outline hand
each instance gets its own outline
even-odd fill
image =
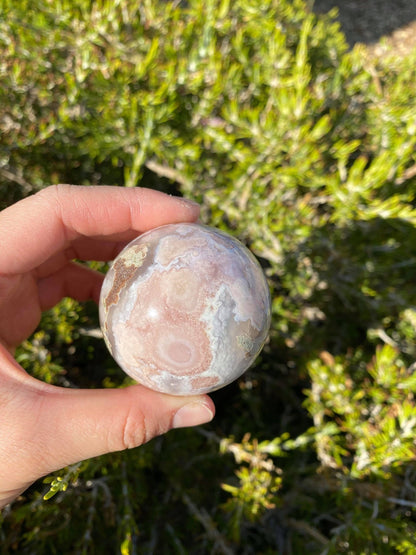
[[[87,260],[112,260],[127,242],[142,232],[162,224],[196,220],[200,211],[197,206],[182,199],[145,189],[129,189],[114,187],[89,187],[63,185],[50,187],[0,212],[0,507],[10,502],[38,478],[67,465],[105,453],[135,447],[172,428],[201,424],[213,419],[214,405],[208,396],[176,397],[155,392],[138,385],[122,389],[82,390],[55,387],[39,381],[28,375],[12,356],[15,348],[34,331],[39,323],[41,311],[51,308],[63,297],[69,296],[80,301],[91,299],[98,301],[103,275],[84,266],[74,263],[72,259]]]

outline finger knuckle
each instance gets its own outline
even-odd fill
[[[118,436],[118,450],[124,450],[133,448],[147,442],[149,438],[148,434],[146,418],[141,410],[131,409],[124,416],[121,422],[121,425]]]

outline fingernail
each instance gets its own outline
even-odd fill
[[[197,208],[200,209],[200,204],[190,199],[185,198],[181,198],[181,200],[185,205],[193,208]]]
[[[195,403],[190,403],[182,407],[175,413],[172,424],[173,428],[181,428],[199,425],[211,421],[214,415],[208,406],[199,402],[193,402]]]

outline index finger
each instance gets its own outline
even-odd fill
[[[21,273],[32,270],[78,239],[84,237],[118,237],[131,230],[140,233],[161,225],[178,222],[195,221],[199,214],[199,208],[197,204],[178,197],[173,197],[157,191],[143,188],[128,188],[108,186],[55,185],[44,189],[38,193],[11,206],[0,213],[0,236],[2,245],[0,251],[0,275]]]

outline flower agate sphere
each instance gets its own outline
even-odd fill
[[[227,385],[247,370],[264,344],[270,326],[270,300],[268,287],[260,265],[247,248],[235,239],[216,229],[197,224],[167,224],[145,233],[128,244],[114,261],[104,280],[100,301],[100,321],[106,343],[113,356],[124,371],[138,382],[154,390],[177,395],[191,395],[209,392]]]

